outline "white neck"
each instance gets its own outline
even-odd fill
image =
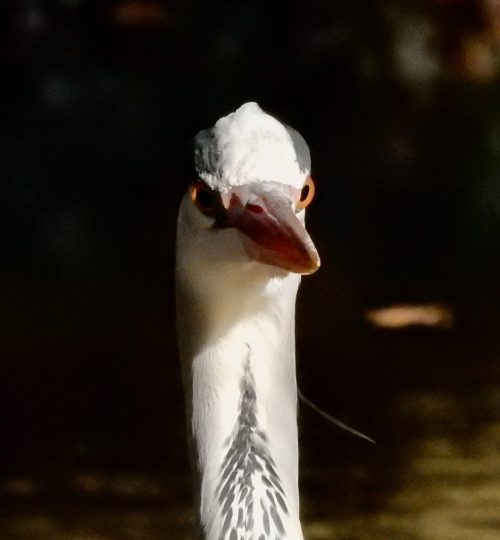
[[[252,262],[247,263],[247,273],[239,269],[226,275],[221,283],[198,283],[177,256],[177,300],[179,341],[190,427],[197,464],[200,511],[199,517],[205,540],[261,539],[303,540],[299,521],[298,468],[294,326],[295,299],[300,276],[289,274]]]

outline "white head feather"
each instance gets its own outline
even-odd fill
[[[272,181],[288,185],[300,189],[310,172],[310,156],[308,147],[300,134],[263,111],[257,103],[249,102],[244,104],[234,112],[218,120],[213,128],[199,132],[195,140],[195,164],[198,175],[212,188],[223,192],[231,187],[261,181]]]

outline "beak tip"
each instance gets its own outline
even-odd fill
[[[312,246],[312,248],[309,253],[309,266],[305,274],[312,274],[316,272],[320,267],[321,265],[321,261],[319,255],[314,246]]]
[[[312,260],[310,265],[308,269],[303,272],[304,275],[310,275],[314,273],[319,269],[321,265],[321,260],[320,262],[319,258],[316,260]]]

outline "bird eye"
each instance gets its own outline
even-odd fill
[[[216,194],[204,183],[200,181],[190,185],[190,195],[192,200],[201,212],[208,216],[212,215],[215,211],[217,207]]]
[[[297,210],[299,211],[307,207],[311,202],[314,197],[315,191],[315,186],[312,177],[308,176],[303,187],[301,191],[299,200],[297,204]]]

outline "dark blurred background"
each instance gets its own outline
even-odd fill
[[[320,406],[378,440],[376,447],[334,428],[306,408],[300,410],[302,512],[307,539],[493,540],[500,536],[499,247],[500,217],[500,0],[319,0],[312,2],[115,0],[4,0],[0,6],[1,73],[0,96],[0,540],[90,540],[189,539],[192,513],[181,384],[175,346],[173,288],[174,240],[177,205],[188,181],[192,180],[191,142],[195,133],[250,99],[301,132],[310,145],[318,194],[307,219],[324,264],[318,274],[304,279],[298,306],[298,370],[301,389]]]

